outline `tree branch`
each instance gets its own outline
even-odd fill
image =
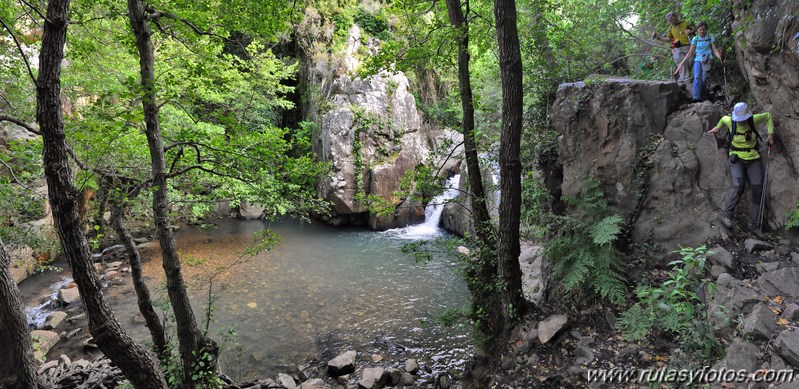
[[[24,0],[19,0],[20,3],[22,3],[31,9],[39,15],[42,19],[46,21],[48,20],[46,17],[39,9],[28,2]]]
[[[186,19],[180,17],[176,15],[171,13],[163,12],[156,10],[152,5],[148,5],[146,11],[148,12],[147,17],[148,20],[152,20],[158,24],[161,17],[176,20],[181,22],[192,30],[199,35],[213,36],[226,41],[228,39],[216,33],[209,31],[204,31],[194,24]]]
[[[4,165],[8,170],[11,176],[13,181],[12,182],[17,184],[21,186],[23,188],[31,192],[36,193],[36,191],[30,188],[21,182],[15,175],[13,170],[11,166],[9,166],[6,162],[1,159],[0,160],[0,164]]]
[[[0,122],[6,121],[15,124],[36,135],[41,136],[41,133],[36,126],[25,122],[21,120],[10,116],[4,115],[0,115]]]
[[[9,33],[17,46],[18,50],[24,61],[29,75],[34,85],[38,87],[38,83],[33,73],[29,62],[27,57],[22,49],[21,45],[18,39],[14,33],[6,23],[0,18],[0,23]]]

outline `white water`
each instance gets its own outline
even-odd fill
[[[35,329],[39,329],[43,326],[50,314],[59,308],[57,308],[58,293],[60,289],[64,288],[73,281],[71,277],[62,277],[62,279],[50,286],[50,291],[49,298],[44,300],[41,304],[33,307],[25,307],[28,324]]]
[[[429,240],[437,238],[443,235],[444,231],[439,226],[441,216],[446,203],[458,196],[458,184],[460,177],[459,173],[447,180],[445,186],[445,191],[440,195],[435,197],[425,208],[425,221],[421,224],[413,225],[401,228],[392,229],[382,232],[392,237],[405,240]]]

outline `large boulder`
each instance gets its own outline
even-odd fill
[[[632,216],[638,202],[637,193],[644,185],[636,175],[636,165],[639,160],[639,152],[662,135],[667,123],[667,117],[679,107],[683,94],[676,82],[640,81],[608,78],[559,85],[551,119],[552,125],[559,134],[559,160],[563,167],[563,181],[561,187],[563,196],[572,196],[579,193],[587,177],[595,177],[600,180],[610,202],[625,216]]]
[[[764,109],[772,114],[780,144],[770,164],[769,175],[768,205],[771,211],[768,220],[770,227],[775,228],[784,225],[786,211],[796,209],[796,200],[799,196],[799,186],[797,182],[797,168],[799,152],[799,106],[799,25],[796,21],[799,14],[799,2],[792,0],[758,0],[750,1],[736,0],[737,6],[733,8],[736,17],[732,27],[736,33],[736,51],[739,68],[746,77],[753,96],[756,101],[752,108],[757,112]]]
[[[588,177],[597,178],[608,202],[630,223],[634,242],[661,249],[649,255],[660,259],[680,246],[695,246],[720,233],[720,210],[724,208],[730,185],[729,172],[725,149],[721,148],[721,140],[706,133],[726,113],[718,106],[711,103],[686,104],[686,97],[676,83],[608,78],[560,85],[553,108],[552,125],[559,134],[559,163],[562,167],[563,179],[559,188],[565,197],[579,194]],[[769,204],[772,210],[767,216],[770,225],[777,228],[784,223],[785,210],[795,206],[798,190],[797,179],[785,169],[786,159],[778,156],[770,166]],[[738,218],[747,218],[748,198],[739,203]]]
[[[722,114],[718,107],[709,103],[691,104],[687,109],[672,114],[662,135],[652,146],[656,147],[654,153],[648,159],[648,171],[640,173],[647,176],[645,188],[637,188],[643,195],[633,229],[633,235],[636,242],[650,239],[668,252],[683,246],[698,246],[719,231],[712,226],[717,225],[720,215],[717,211],[724,208],[725,197],[729,190],[730,181],[725,152],[714,137],[706,134],[707,130],[716,123]],[[745,212],[748,207],[742,206],[739,211]]]

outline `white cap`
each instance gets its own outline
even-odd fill
[[[746,120],[752,116],[752,113],[748,109],[746,103],[740,102],[735,104],[732,115],[732,120],[737,122],[741,122]]]

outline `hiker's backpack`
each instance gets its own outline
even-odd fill
[[[747,152],[753,150],[758,150],[761,142],[761,138],[755,126],[753,116],[750,116],[747,120],[749,130],[743,134],[748,137],[750,132],[754,132],[756,139],[756,145],[752,148],[738,148],[733,146],[732,143],[734,137],[737,132],[737,122],[732,119],[732,128],[729,132],[727,144],[729,151],[743,151]]]

